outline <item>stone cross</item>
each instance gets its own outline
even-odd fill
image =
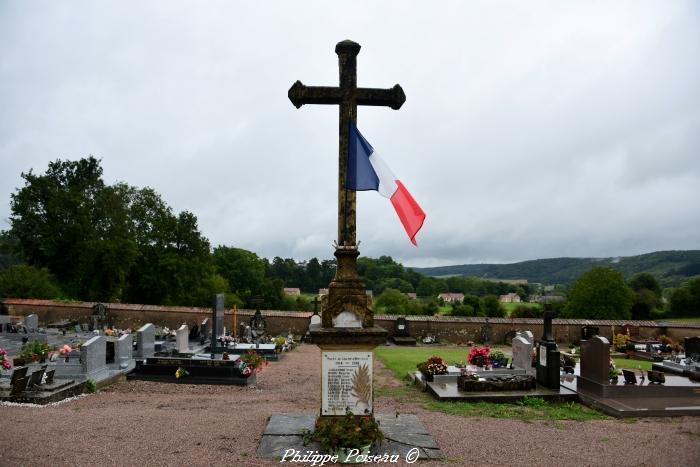
[[[338,246],[356,246],[356,193],[345,188],[346,180],[350,124],[357,121],[357,105],[384,106],[397,110],[402,106],[406,98],[402,88],[397,84],[391,89],[357,88],[356,58],[362,46],[352,41],[347,40],[337,43],[335,49],[339,62],[339,87],[307,86],[297,80],[288,91],[288,97],[297,109],[306,104],[316,104],[339,105],[339,158],[338,191]]]

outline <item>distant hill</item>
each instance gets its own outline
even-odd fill
[[[663,287],[676,286],[690,277],[700,275],[700,249],[680,251],[661,251],[636,256],[609,258],[557,258],[532,260],[507,264],[471,264],[423,268],[410,268],[415,271],[429,276],[440,277],[456,275],[481,277],[491,279],[526,279],[530,282],[549,284],[568,284],[574,281],[581,275],[595,266],[607,266],[621,271],[627,279],[640,272],[648,272],[657,277]]]

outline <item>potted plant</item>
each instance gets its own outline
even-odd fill
[[[433,375],[443,375],[447,374],[447,366],[442,358],[438,356],[431,356],[427,361],[419,363],[417,367],[425,377],[426,381],[433,381]]]
[[[34,362],[38,361],[44,363],[50,352],[50,346],[46,343],[37,341],[33,341],[24,345],[17,358],[15,358],[15,366],[25,365],[30,362],[34,361]]]
[[[489,358],[494,368],[503,368],[507,367],[508,362],[508,358],[502,351],[498,350],[494,350],[490,352]]]
[[[302,433],[305,442],[312,440],[317,440],[325,453],[337,456],[340,463],[363,463],[364,456],[368,455],[373,444],[381,442],[384,438],[377,421],[371,416],[355,416],[348,410],[345,416],[339,417],[319,417],[316,422],[314,431]]]
[[[486,346],[482,347],[472,347],[467,357],[467,360],[470,364],[475,365],[478,367],[482,367],[486,366],[490,364],[489,353],[490,355],[490,348]]]
[[[614,362],[611,358],[610,360],[609,373],[609,379],[611,384],[617,385],[620,372],[616,367]]]
[[[239,369],[242,375],[246,377],[259,372],[263,370],[261,369],[268,363],[265,359],[252,350],[248,350],[240,359],[240,364]]]

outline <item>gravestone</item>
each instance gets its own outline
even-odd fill
[[[92,320],[92,330],[101,330],[107,323],[107,309],[105,305],[101,303],[97,303],[93,305]]]
[[[521,337],[525,338],[526,340],[534,345],[534,335],[531,331],[527,330],[520,333]]]
[[[257,309],[254,315],[251,319],[249,325],[251,329],[253,338],[259,338],[265,335],[266,329],[266,323],[265,319],[262,315],[261,310]]]
[[[686,357],[691,358],[694,356],[694,360],[697,361],[700,357],[700,335],[695,337],[686,337],[684,340],[684,349]]]
[[[213,302],[212,317],[212,321],[211,344],[213,349],[218,338],[220,336],[223,334],[224,322],[224,302],[225,294],[215,294]]]
[[[582,335],[581,339],[584,340],[588,340],[599,334],[599,327],[597,326],[586,325],[581,328]]]
[[[176,331],[176,348],[178,353],[189,353],[189,330],[187,326],[183,323]]]
[[[211,321],[209,318],[205,318],[201,323],[200,328],[200,332],[201,336],[205,339],[210,337],[211,335]]]
[[[554,317],[554,312],[548,309],[544,314],[544,329],[543,336],[537,348],[537,383],[552,389],[558,390],[560,385],[560,355],[558,347],[554,339],[552,329],[552,321]]]
[[[622,369],[623,376],[626,384],[630,385],[634,385],[638,384],[638,380],[637,380],[635,372],[631,370],[626,369]]]
[[[392,336],[392,340],[396,345],[400,345],[415,346],[417,342],[415,338],[410,335],[409,322],[405,317],[402,316],[397,318],[394,324],[394,335]]]
[[[11,396],[17,396],[23,393],[27,388],[30,378],[29,376],[23,376],[25,377],[18,378],[12,383],[10,393]]]
[[[24,324],[27,329],[30,333],[33,333],[37,331],[39,326],[38,315],[34,314],[29,314],[25,319]]]
[[[102,336],[98,335],[91,338],[80,347],[82,370],[86,377],[100,381],[108,373],[108,369],[106,365],[106,339]]]
[[[592,338],[581,342],[580,377],[601,384],[605,384],[609,382],[610,364],[610,346],[609,341],[604,337],[596,336]]]
[[[131,334],[125,334],[118,338],[115,348],[115,363],[117,363],[120,369],[124,369],[128,368],[130,360],[132,359],[133,349],[133,339]]]
[[[524,370],[528,373],[534,373],[534,369],[532,365],[532,359],[533,343],[526,338],[522,333],[517,333],[515,337],[513,338],[511,346],[512,352],[512,364],[514,368]]]
[[[394,337],[409,337],[410,335],[408,326],[408,322],[405,317],[398,317],[395,322]]]
[[[13,371],[12,375],[11,376],[11,384],[14,384],[17,379],[24,378],[26,375],[27,377],[28,367],[24,366],[20,366],[22,367],[16,367]]]
[[[28,388],[38,388],[41,384],[46,370],[49,365],[42,365],[39,369],[34,371],[31,375],[28,382]]]
[[[155,353],[155,327],[152,323],[148,323],[137,330],[137,348],[134,357],[141,360],[149,357],[153,357]]]

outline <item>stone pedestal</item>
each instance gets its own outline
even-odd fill
[[[365,287],[356,271],[356,258],[360,254],[355,246],[343,246],[336,249],[335,255],[338,260],[337,274],[329,286],[329,294],[322,299],[321,324],[310,325],[309,330],[313,343],[319,346],[322,352],[322,404],[320,412],[321,416],[343,416],[348,410],[355,415],[373,415],[373,348],[386,342],[388,332],[383,328],[374,326],[371,298],[366,294]]]

